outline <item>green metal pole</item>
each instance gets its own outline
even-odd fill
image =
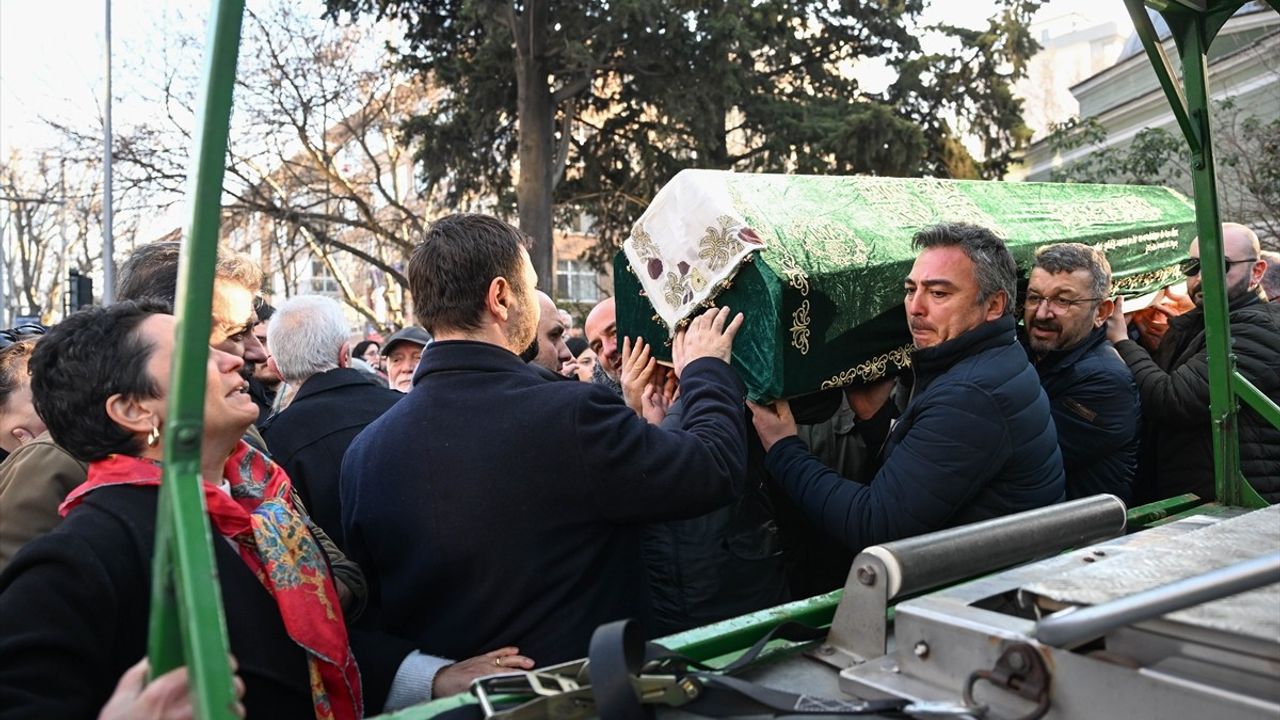
[[[164,477],[161,485],[153,579],[149,650],[153,677],[186,661],[191,678],[197,718],[233,718],[234,695],[228,661],[228,641],[200,475],[204,398],[214,274],[219,236],[222,185],[244,0],[213,0],[205,63],[205,83],[197,115],[199,123],[190,180],[192,184],[192,215],[180,257],[177,291],[177,340],[171,373],[169,417],[165,430]]]
[[[1231,379],[1235,369],[1235,359],[1230,352],[1228,305],[1225,286],[1224,255],[1210,129],[1206,55],[1208,46],[1204,14],[1199,13],[1183,14],[1181,52],[1188,113],[1198,142],[1191,153],[1191,172],[1197,219],[1209,379],[1216,498],[1221,504],[1238,505],[1243,499],[1239,487],[1243,481],[1239,467],[1237,414]]]

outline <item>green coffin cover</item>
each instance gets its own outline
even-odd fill
[[[747,315],[734,347],[733,363],[754,400],[770,400],[876,380],[909,367],[911,346],[904,313],[902,284],[915,258],[910,239],[918,229],[941,222],[968,222],[988,227],[1008,243],[1024,278],[1038,246],[1074,240],[1103,248],[1110,262],[1117,291],[1133,298],[1180,281],[1177,266],[1195,235],[1194,205],[1185,196],[1163,187],[1137,186],[751,174],[686,169],[663,188],[637,223],[614,262],[619,334],[646,337],[662,359],[669,358],[670,334],[708,305],[726,305]]]

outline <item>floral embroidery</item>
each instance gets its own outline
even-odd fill
[[[698,257],[706,262],[708,268],[713,272],[720,270],[733,256],[741,248],[741,243],[734,232],[730,229],[734,223],[733,218],[722,214],[716,219],[719,227],[708,226],[704,234],[698,243]]]
[[[881,379],[887,374],[889,364],[892,363],[896,369],[902,369],[910,365],[911,357],[911,345],[905,345],[887,353],[874,357],[823,382],[821,386],[822,390],[850,385],[856,380],[864,382],[869,382]]]
[[[663,289],[664,293],[664,298],[671,306],[678,306],[684,304],[692,295],[687,276],[679,274],[675,272],[668,272],[666,278]]]
[[[805,299],[792,315],[791,339],[792,345],[798,349],[802,354],[808,354],[810,347],[809,343],[810,305],[809,300]]]

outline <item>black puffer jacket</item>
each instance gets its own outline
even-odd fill
[[[1013,316],[1005,316],[936,346],[915,351],[912,360],[916,378],[913,396],[887,440],[884,463],[869,486],[845,481],[808,452],[797,437],[786,438],[772,445],[766,459],[766,468],[813,520],[855,552],[867,546],[1048,505],[1063,500],[1065,489],[1063,465],[1048,400],[1016,336]]]
[[[1131,373],[1106,338],[1105,326],[1094,330],[1074,347],[1048,353],[1034,364],[1050,402],[1066,474],[1068,500],[1109,492],[1130,503],[1137,464],[1141,433],[1141,412],[1138,392]]]
[[[1209,410],[1209,387],[1203,312],[1199,308],[1172,320],[1154,360],[1139,344],[1125,339],[1115,347],[1133,372],[1141,397],[1146,428],[1134,501],[1148,502],[1189,492],[1210,500],[1214,497],[1212,434]],[[1262,302],[1252,295],[1232,303],[1229,315],[1232,352],[1236,358],[1238,371],[1272,401],[1280,402],[1280,304]],[[1271,503],[1280,502],[1280,432],[1242,402],[1238,416],[1241,470],[1254,488]]]

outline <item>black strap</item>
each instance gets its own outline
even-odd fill
[[[638,625],[630,620],[621,620],[604,624],[595,630],[591,638],[588,654],[592,693],[599,715],[610,720],[647,720],[653,716],[652,708],[642,705],[631,680],[639,674],[645,662],[645,644]]]
[[[803,643],[823,638],[827,632],[793,622],[783,623],[770,631],[733,662],[721,668],[715,668],[683,656],[655,643],[647,643],[643,659],[637,651],[641,646],[636,627],[627,620],[602,625],[593,635],[589,654],[592,691],[601,719],[642,720],[651,716],[651,708],[642,705],[631,682],[641,671],[671,674],[696,682],[700,688],[698,698],[681,708],[691,713],[713,718],[746,715],[805,715],[850,716],[900,712],[908,702],[899,699],[870,701],[821,698],[774,689],[727,676],[750,665],[771,641],[779,639]]]

